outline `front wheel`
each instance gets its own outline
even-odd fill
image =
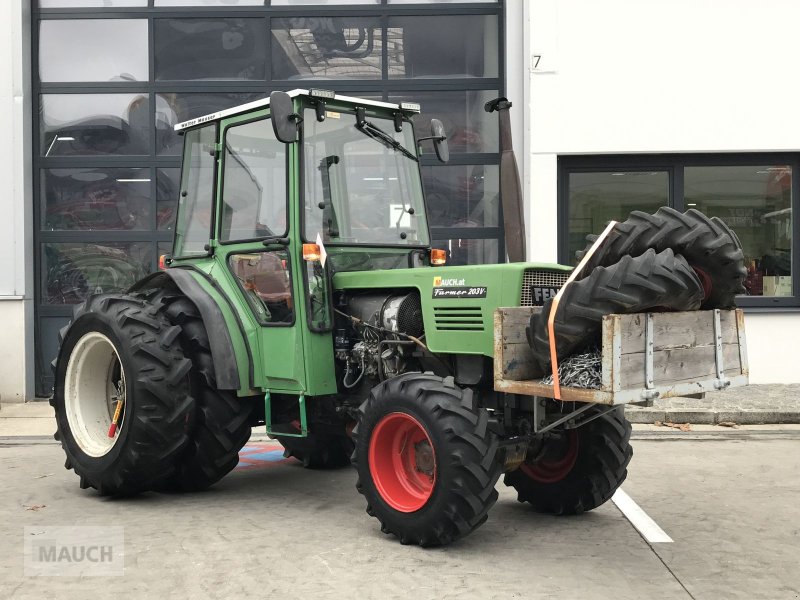
[[[524,463],[517,469],[505,475],[504,484],[516,488],[519,502],[529,502],[537,512],[560,514],[577,514],[594,509],[609,500],[627,476],[627,467],[633,452],[630,445],[631,425],[624,416],[623,408],[617,408],[576,429],[566,430],[549,437],[534,459]]]
[[[383,533],[395,534],[402,543],[430,546],[447,544],[469,533],[486,521],[488,512],[499,496],[494,488],[502,470],[496,459],[498,438],[488,428],[488,413],[478,406],[472,390],[458,388],[451,377],[443,379],[430,374],[408,373],[389,380],[375,387],[359,410],[359,421],[353,432],[356,447],[353,460],[359,475],[357,490],[367,498],[367,513],[381,521]]]

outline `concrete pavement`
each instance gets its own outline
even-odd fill
[[[724,430],[724,439],[681,441],[636,439],[625,491],[675,541],[647,544],[611,501],[583,516],[562,518],[536,514],[526,505],[516,503],[514,491],[498,483],[500,498],[483,527],[450,547],[428,550],[402,545],[382,534],[376,520],[366,516],[363,498],[356,493],[354,470],[317,471],[304,469],[293,459],[283,460],[276,443],[252,443],[243,450],[241,466],[208,492],[184,495],[147,493],[133,499],[113,500],[79,488],[77,476],[63,468],[63,453],[55,443],[0,445],[0,511],[0,586],[2,598],[80,600],[111,595],[115,598],[262,598],[271,596],[299,598],[532,599],[612,599],[795,600],[800,597],[800,571],[795,567],[800,536],[799,428],[789,425],[781,437],[740,442],[741,430]],[[115,526],[124,528],[124,575],[113,577],[25,577],[22,545],[26,536],[45,536],[53,525]]]

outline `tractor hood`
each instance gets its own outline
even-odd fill
[[[332,281],[335,291],[384,290],[390,293],[417,290],[420,298],[424,322],[426,343],[432,352],[493,355],[493,321],[495,308],[502,307],[540,305],[564,284],[572,268],[555,264],[529,263],[513,263],[492,265],[432,267],[336,273]]]

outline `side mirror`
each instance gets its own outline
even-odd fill
[[[293,143],[297,141],[298,131],[297,127],[300,117],[294,110],[293,102],[290,96],[286,92],[280,91],[275,91],[270,94],[270,115],[275,136],[280,141],[284,143]]]
[[[439,161],[446,164],[449,160],[449,148],[446,136],[442,122],[438,119],[431,119],[431,137],[433,141],[435,152]]]

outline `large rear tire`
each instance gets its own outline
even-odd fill
[[[662,207],[654,214],[637,211],[632,212],[626,220],[618,223],[584,268],[582,277],[588,277],[596,266],[611,266],[627,255],[638,256],[650,248],[659,253],[669,248],[683,256],[692,267],[699,271],[706,282],[707,293],[702,305],[703,309],[714,308],[726,309],[735,307],[735,296],[746,292],[743,284],[746,274],[741,243],[731,229],[717,217],[711,218],[693,208],[683,213],[668,207]],[[597,238],[595,234],[587,237],[589,244],[585,250],[577,253],[580,259]]]
[[[431,374],[407,373],[377,385],[359,409],[359,420],[353,432],[356,448],[352,460],[358,472],[357,490],[367,498],[367,513],[379,519],[383,533],[396,535],[401,543],[431,546],[447,544],[471,532],[486,521],[488,512],[499,496],[494,486],[501,473],[501,467],[496,459],[498,444],[496,436],[489,429],[487,411],[478,406],[472,391],[455,386],[452,376],[444,379]]]
[[[67,457],[65,467],[75,469],[82,488],[94,488],[104,495],[130,495],[158,487],[174,474],[177,457],[187,447],[194,418],[195,401],[190,392],[189,377],[191,363],[185,356],[177,340],[180,330],[168,321],[158,307],[134,296],[110,294],[90,297],[76,308],[74,321],[61,332],[61,346],[55,365],[55,385],[51,404],[54,408],[57,422],[56,439],[60,441]],[[110,428],[119,399],[123,399],[117,429]]]
[[[516,488],[519,502],[528,502],[539,512],[563,515],[577,514],[591,510],[607,502],[627,477],[627,467],[633,453],[630,443],[631,426],[620,407],[576,429],[564,432],[562,436],[550,438],[542,456],[537,462],[525,463],[517,469],[505,475],[504,484]]]
[[[163,308],[164,313],[171,323],[180,328],[178,339],[187,357],[191,359],[190,383],[193,396],[197,399],[196,422],[191,440],[185,451],[178,459],[175,475],[164,487],[174,491],[198,491],[206,489],[218,481],[235,468],[239,460],[238,453],[249,439],[251,432],[251,416],[255,407],[255,401],[251,398],[239,398],[235,391],[217,390],[215,371],[207,331],[197,307],[179,292],[168,287],[141,292]]]
[[[658,254],[651,248],[638,257],[625,256],[617,263],[609,267],[597,267],[587,278],[574,282],[566,287],[557,309],[554,324],[555,340],[559,361],[598,337],[604,315],[616,313],[635,313],[655,308],[677,310],[695,310],[699,308],[704,295],[703,287],[697,275],[683,257],[674,255],[670,248]],[[547,322],[553,299],[546,301],[541,311],[532,315],[527,333],[533,356],[540,369],[533,377],[544,375],[548,371],[551,360]]]

